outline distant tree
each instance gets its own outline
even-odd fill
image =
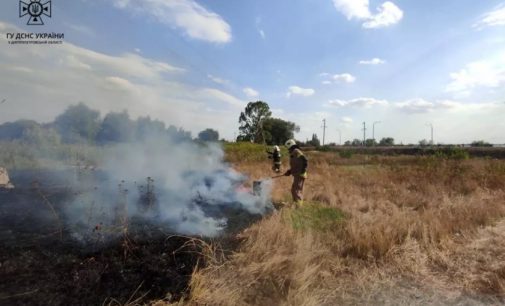
[[[366,139],[365,146],[370,147],[374,146],[378,143],[374,140],[376,139]]]
[[[471,144],[472,147],[492,147],[493,145],[489,143],[482,140],[478,140],[480,141],[473,141]]]
[[[395,142],[394,144],[394,138],[388,137],[384,137],[386,138],[382,138],[379,143],[379,146],[394,146]]]
[[[171,137],[175,137],[177,135],[178,131],[177,127],[176,127],[172,125],[170,125],[167,129],[167,134]]]
[[[351,146],[352,144],[352,142],[348,140],[344,142],[344,146]]]
[[[320,140],[318,139],[317,134],[313,134],[312,137],[312,139],[306,143],[307,145],[312,146],[318,147],[322,144],[320,144]]]
[[[101,127],[96,137],[97,142],[101,144],[112,143],[122,143],[131,141],[133,138],[135,127],[134,123],[129,117],[127,111],[122,111],[124,112],[118,113],[112,112],[107,114],[104,119],[102,123]]]
[[[351,144],[353,146],[362,146],[363,142],[359,139],[354,139]]]
[[[178,128],[172,125],[170,125],[167,129],[167,135],[170,140],[177,143],[187,141],[192,139],[191,133],[190,131],[186,131],[182,128]]]
[[[56,117],[54,124],[55,129],[59,132],[62,137],[62,140],[67,143],[71,143],[86,142],[91,143],[94,141],[95,137],[99,130],[101,122],[100,121],[100,112],[91,109],[81,102],[82,103],[68,107],[63,113]]]
[[[182,128],[179,128],[178,132],[178,136],[177,140],[182,141],[192,140],[192,136],[191,131],[187,131]]]
[[[0,140],[10,141],[13,140],[17,140],[22,139],[25,134],[28,130],[40,126],[37,122],[30,120],[19,120],[14,122],[8,122],[0,125]]]
[[[166,135],[166,130],[165,123],[161,121],[157,120],[153,120],[148,116],[146,117],[139,117],[136,122],[135,127],[136,128],[135,133],[135,138],[138,140],[142,140],[146,138],[153,137],[158,137]]]
[[[430,145],[430,142],[425,139],[419,141],[419,146],[424,147]]]
[[[252,141],[249,138],[244,135],[238,135],[236,138],[236,142],[245,142]]]
[[[218,131],[214,130],[210,128],[206,128],[208,129],[201,131],[198,135],[198,139],[202,141],[212,141],[214,142],[219,140],[219,135]]]
[[[271,114],[269,105],[265,102],[261,101],[255,102],[249,102],[245,108],[244,112],[241,112],[239,119],[240,126],[239,129],[240,133],[239,138],[244,141],[249,141],[251,140],[256,143],[261,143],[264,141],[262,124],[265,119],[270,118]]]
[[[39,147],[59,145],[61,142],[61,137],[55,129],[47,127],[43,127],[39,125],[35,125],[30,128],[25,130],[22,138],[23,142],[36,145]]]
[[[277,118],[267,118],[263,120],[263,134],[265,138],[266,143],[270,145],[274,145],[283,144],[289,139],[294,138],[294,133],[299,132],[300,128],[295,123],[287,121]]]

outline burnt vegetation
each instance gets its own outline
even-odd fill
[[[11,172],[11,179],[17,186],[11,190],[0,190],[0,275],[2,279],[0,286],[0,304],[51,305],[98,305],[102,304],[117,305],[143,303],[153,300],[177,301],[187,296],[189,281],[194,270],[205,263],[210,247],[210,239],[196,236],[179,235],[170,224],[155,221],[160,212],[154,178],[147,177],[144,184],[137,184],[138,192],[134,206],[141,212],[133,215],[127,211],[132,208],[126,182],[118,182],[111,211],[107,211],[92,199],[87,205],[78,223],[68,223],[68,205],[76,205],[75,197],[99,192],[96,187],[87,188],[85,181],[90,175],[104,179],[99,171],[78,169],[73,171],[21,170]],[[261,217],[244,211],[241,207],[212,206],[206,203],[204,198],[194,198],[194,205],[201,206],[208,216],[230,220],[226,228],[229,236]],[[68,179],[74,173],[81,184],[77,188],[68,183]]]
[[[0,304],[79,305],[96,305],[104,303],[115,303],[120,304],[160,299],[171,301],[180,299],[185,293],[191,274],[201,258],[205,243],[194,238],[175,235],[171,235],[166,229],[158,227],[139,219],[128,220],[124,210],[124,206],[118,205],[117,218],[112,224],[90,224],[86,229],[89,235],[85,241],[75,239],[75,228],[63,223],[62,218],[64,207],[75,194],[75,190],[58,186],[61,182],[51,182],[52,174],[25,171],[13,173],[12,179],[17,185],[17,189],[0,191],[0,273],[2,280],[0,287]],[[153,187],[149,186],[138,201],[145,210],[154,209],[155,203]],[[42,180],[44,184],[32,180],[35,176]],[[152,181],[148,180],[148,184],[152,186]]]

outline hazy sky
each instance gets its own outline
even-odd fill
[[[129,0],[52,0],[52,18],[44,18],[44,26],[26,26],[27,18],[19,18],[18,0],[1,0],[0,6],[0,100],[7,99],[0,107],[0,123],[22,118],[51,121],[69,105],[82,101],[102,112],[128,110],[133,118],[147,115],[192,131],[194,135],[208,127],[216,128],[224,138],[231,139],[237,131],[239,114],[248,101],[262,100],[268,102],[276,116],[296,122],[302,128],[297,138],[303,141],[315,132],[322,138],[322,119],[327,118],[327,142],[339,142],[338,129],[342,132],[342,140],[362,138],[362,122],[366,121],[371,139],[373,121],[381,121],[376,127],[375,138],[394,137],[398,143],[415,143],[430,136],[429,122],[434,126],[435,142],[462,143],[480,139],[495,143],[505,143],[505,2],[492,0],[481,1],[469,0],[378,1],[372,0]],[[64,45],[8,45],[6,33],[53,32],[65,34]]]

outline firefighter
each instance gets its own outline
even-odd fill
[[[302,204],[303,198],[303,190],[305,181],[307,177],[307,171],[308,161],[299,147],[293,139],[289,139],[285,144],[289,151],[290,157],[290,169],[285,172],[284,176],[293,176],[293,181],[291,191],[292,196],[293,200],[296,204]]]
[[[272,159],[273,164],[272,166],[272,170],[277,173],[279,173],[281,170],[281,164],[282,166],[281,159],[281,155],[279,146],[275,145],[272,153],[267,150],[269,160],[270,159]]]

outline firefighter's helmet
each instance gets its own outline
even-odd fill
[[[288,139],[290,140],[286,141],[285,145],[288,149],[292,149],[290,148],[296,145],[296,141],[292,139]]]

